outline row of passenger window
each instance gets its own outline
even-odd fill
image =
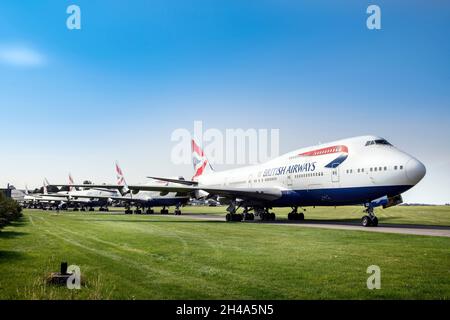
[[[371,167],[367,170],[371,172],[385,171],[389,170],[387,166],[382,167],[382,166],[378,167]],[[358,173],[364,173],[366,169],[362,168],[357,168],[353,173],[353,169],[347,169],[346,172],[347,174]],[[397,165],[393,167],[393,170],[403,170],[403,165],[397,166]]]
[[[313,173],[308,173],[298,174],[293,177],[295,178],[304,178],[308,177],[323,176],[323,172],[311,172]]]

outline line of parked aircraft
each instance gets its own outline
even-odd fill
[[[213,169],[202,149],[192,139],[192,155],[194,167],[194,177],[189,181],[181,177],[171,178],[150,176],[151,182],[140,185],[127,185],[120,167],[116,164],[117,181],[115,185],[102,184],[92,185],[59,184],[53,186],[68,187],[70,191],[63,191],[49,194],[44,187],[44,194],[36,195],[29,195],[31,201],[52,201],[66,204],[77,204],[84,208],[98,206],[106,210],[108,204],[114,201],[125,203],[127,207],[126,213],[131,213],[131,206],[136,206],[137,214],[143,210],[147,213],[153,213],[152,207],[163,207],[162,213],[168,213],[167,207],[175,206],[175,214],[181,214],[180,207],[184,205],[191,199],[213,199],[227,206],[226,221],[254,220],[256,216],[262,220],[275,220],[275,214],[270,211],[273,207],[292,207],[288,216],[289,220],[304,220],[304,214],[299,208],[310,206],[332,206],[363,205],[365,213],[361,221],[363,226],[378,226],[378,220],[374,213],[374,208],[380,206],[386,208],[402,203],[402,194],[418,183],[424,176],[426,172],[425,166],[417,159],[395,147],[384,139],[377,136],[359,136],[296,150],[278,157],[262,164],[218,172]],[[243,208],[243,213],[238,213],[239,208]]]
[[[180,207],[186,204],[190,199],[187,195],[168,193],[162,193],[154,191],[143,191],[131,192],[127,189],[125,178],[121,169],[116,162],[117,185],[113,187],[105,185],[93,185],[89,184],[75,185],[69,173],[69,184],[65,185],[57,185],[68,190],[54,193],[49,193],[47,189],[51,184],[44,178],[43,191],[41,194],[30,194],[26,188],[24,199],[24,206],[30,208],[44,208],[64,210],[72,206],[75,211],[95,211],[94,207],[99,207],[99,211],[109,211],[108,207],[114,203],[123,204],[126,208],[125,213],[128,214],[134,213],[139,214],[143,213],[150,214],[154,214],[153,207],[162,207],[161,214],[169,214],[168,207],[175,207],[174,215],[181,215]],[[153,183],[157,184],[166,183],[161,181],[154,181]],[[137,207],[134,211],[130,208],[133,206]]]

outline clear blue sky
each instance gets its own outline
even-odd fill
[[[89,178],[97,182],[113,182],[113,160],[119,160],[130,182],[142,182],[144,175],[192,175],[192,166],[170,164],[171,134],[175,128],[192,129],[194,120],[203,120],[205,128],[280,128],[281,153],[300,147],[355,135],[378,134],[424,162],[428,170],[426,178],[406,195],[406,200],[439,203],[450,202],[450,40],[450,3],[442,1],[258,1],[91,1],[5,1],[0,2],[0,103],[3,152],[0,161],[0,185],[11,182],[19,187],[38,185],[45,175],[50,181],[64,181],[69,170],[77,180]],[[366,28],[366,9],[369,4],[378,4],[382,11],[382,30],[372,32]],[[71,4],[80,5],[82,30],[66,29],[66,7]]]

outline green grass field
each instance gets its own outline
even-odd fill
[[[450,238],[376,233],[369,232],[293,227],[256,223],[229,223],[205,221],[180,217],[65,212],[61,213],[26,210],[22,221],[0,231],[0,299],[393,299],[450,299]],[[398,207],[378,212],[381,222],[430,224],[449,225],[449,207]],[[45,278],[50,272],[58,271],[61,260],[80,266],[85,282],[81,290],[70,290],[45,284]],[[337,208],[308,209],[306,217],[330,219],[329,212],[336,219],[360,219],[361,208]],[[381,269],[381,290],[368,290],[366,286],[367,275],[366,270],[369,265],[378,265]],[[186,213],[223,213],[223,208],[184,207]],[[284,211],[276,211],[281,217]]]

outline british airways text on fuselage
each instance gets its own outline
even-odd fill
[[[263,175],[263,177],[277,176],[279,175],[295,173],[306,172],[311,172],[315,171],[316,167],[316,162],[309,162],[311,163],[298,164],[273,168],[268,169],[264,170]]]

